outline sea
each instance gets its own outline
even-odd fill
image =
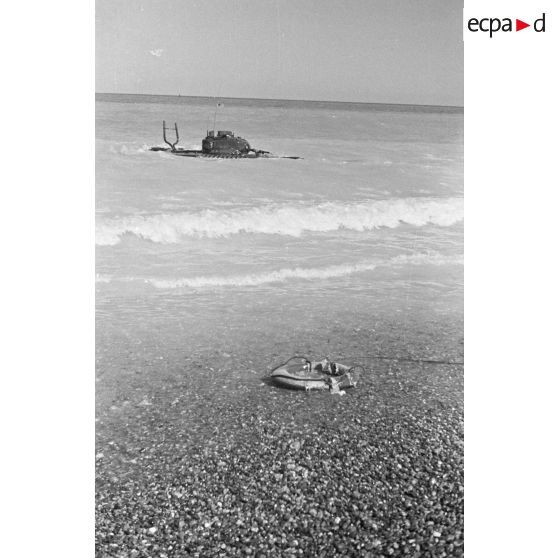
[[[453,107],[143,95],[96,94],[96,292],[98,401],[102,407],[134,391],[141,403],[146,386],[186,376],[194,384],[208,375],[231,390],[260,390],[270,369],[295,354],[363,364],[373,372],[376,358],[456,359],[461,348],[463,323],[463,108]],[[162,123],[177,124],[182,148],[199,149],[207,130],[230,130],[247,139],[252,147],[299,159],[219,159],[178,157],[163,151],[150,151],[150,146],[163,146]]]

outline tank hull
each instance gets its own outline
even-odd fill
[[[240,137],[235,137],[233,133],[228,131],[219,131],[216,136],[212,131],[206,138],[202,140],[202,152],[211,155],[242,155],[247,154],[252,151],[252,150],[248,142],[244,139]]]

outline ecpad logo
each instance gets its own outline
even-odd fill
[[[472,32],[488,32],[491,39],[493,34],[500,31],[505,32],[512,32],[513,30],[512,18],[484,18],[480,19],[476,18],[472,18],[468,20],[468,29]],[[535,32],[545,32],[545,13],[543,13],[541,17],[535,20],[533,24],[533,28]],[[515,19],[515,31],[520,31],[528,27],[532,25],[519,19]]]

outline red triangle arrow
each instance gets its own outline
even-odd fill
[[[522,21],[523,20],[516,19],[516,31],[519,31],[526,28],[530,26],[531,25]]]

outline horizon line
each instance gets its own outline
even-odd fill
[[[242,100],[267,101],[286,101],[316,103],[321,103],[358,104],[403,106],[434,107],[453,108],[464,109],[464,105],[451,105],[429,104],[407,103],[374,102],[372,101],[349,101],[327,100],[296,99],[280,98],[239,97],[221,96],[184,95],[178,94],[135,93],[104,92],[95,91],[95,95],[130,95],[158,97],[185,98],[219,99]]]

